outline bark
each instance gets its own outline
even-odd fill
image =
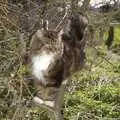
[[[112,26],[110,26],[108,33],[108,37],[106,43],[108,49],[110,49],[114,40],[114,27]]]

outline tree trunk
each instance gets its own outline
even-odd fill
[[[108,37],[106,43],[108,49],[110,49],[114,40],[114,27],[112,26],[110,26],[108,33]]]

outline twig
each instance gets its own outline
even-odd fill
[[[0,44],[3,43],[11,41],[10,40],[9,38],[8,40],[4,40],[0,41]]]
[[[57,26],[56,25],[55,31],[58,29],[65,19],[68,14],[68,11],[70,7],[69,5],[65,7],[67,8],[66,9],[65,14],[62,19]]]
[[[106,61],[111,65],[114,67],[115,67],[108,59],[100,55],[100,57]],[[98,49],[93,46],[91,46],[88,44],[90,47],[94,48],[97,52],[98,53],[100,52],[97,50]]]

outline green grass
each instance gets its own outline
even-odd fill
[[[115,27],[114,36],[115,34],[114,45],[120,45],[120,25],[119,25]]]
[[[107,50],[103,47],[102,47],[97,49],[99,50],[100,49],[100,54],[96,54],[96,52],[93,52],[93,48],[89,48],[87,56],[87,61],[88,59],[87,65],[90,66],[86,69],[73,75],[72,78],[72,83],[73,87],[70,86],[70,90],[67,94],[66,92],[65,103],[64,111],[65,115],[65,120],[84,120],[88,119],[93,120],[101,120],[99,119],[106,120],[119,119],[120,117],[120,66],[119,57],[117,54],[114,62],[112,59],[113,59],[115,54],[111,53],[112,58],[107,61],[103,58],[107,56]]]

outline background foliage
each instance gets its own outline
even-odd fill
[[[41,27],[41,22],[37,22],[41,20],[41,18],[50,20],[50,28],[53,29],[61,20],[64,14],[65,2],[61,1],[54,0],[50,1],[49,0],[44,2],[40,0],[32,1],[30,3],[25,0],[19,0],[21,1],[13,0],[10,3],[5,0],[1,0],[0,3],[0,119],[3,120],[49,120],[50,118],[47,112],[43,109],[33,105],[31,101],[36,91],[31,81],[31,77],[28,69],[26,64],[24,64],[23,55],[26,50],[25,46],[27,42],[28,36]],[[69,85],[65,95],[63,108],[64,118],[66,120],[101,120],[120,119],[120,55],[120,24],[114,25],[114,40],[112,46],[110,50],[107,49],[105,42],[108,37],[108,31],[111,21],[115,21],[116,19],[119,24],[120,19],[119,16],[119,9],[116,11],[111,11],[107,13],[102,13],[85,9],[81,8],[77,9],[75,6],[75,10],[79,10],[87,15],[89,19],[89,38],[88,42],[86,46],[86,64],[84,69],[72,75],[70,85]],[[102,41],[100,32],[101,28],[103,32]],[[58,10],[64,10],[61,12],[55,12]],[[85,8],[87,4],[82,6]]]

